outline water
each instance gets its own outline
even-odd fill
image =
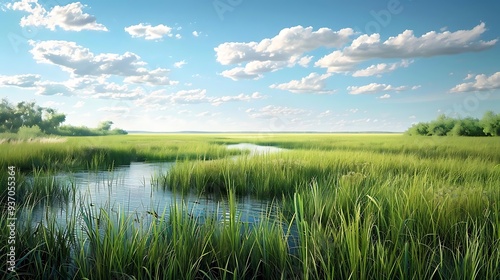
[[[266,154],[279,152],[287,150],[282,148],[271,146],[265,146],[257,145],[249,143],[240,143],[238,144],[227,145],[227,148],[230,149],[249,150],[251,155]]]
[[[175,203],[183,205],[185,210],[189,211],[190,215],[203,220],[204,217],[216,215],[220,221],[226,220],[229,215],[228,201],[224,197],[204,196],[193,194],[186,194],[182,197],[160,187],[155,187],[154,176],[166,173],[176,163],[170,162],[153,163],[133,162],[127,165],[115,167],[112,171],[78,171],[68,174],[63,173],[56,175],[58,181],[75,184],[77,190],[74,202],[45,205],[40,205],[31,211],[32,224],[45,223],[48,217],[53,217],[60,225],[65,226],[69,217],[79,210],[81,206],[88,207],[97,213],[101,208],[108,212],[135,216],[137,221],[149,221],[157,215],[168,217],[170,206]],[[257,222],[265,215],[272,215],[271,202],[247,197],[239,197],[237,201],[237,216],[242,223],[252,224]],[[250,150],[250,155],[283,151],[281,148],[243,143],[244,144],[228,145],[228,149],[239,149]]]

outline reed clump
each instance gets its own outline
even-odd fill
[[[449,138],[445,141],[424,136],[418,140],[400,135],[203,135],[198,138],[179,136],[151,138],[149,145],[143,142],[145,138],[122,136],[105,145],[93,142],[93,147],[105,147],[98,153],[88,152],[96,160],[86,168],[105,166],[109,160],[119,162],[134,153],[152,159],[168,159],[174,155],[177,162],[171,170],[155,178],[156,184],[175,191],[179,195],[193,191],[203,194],[219,193],[228,205],[202,216],[195,216],[182,199],[165,209],[156,209],[137,222],[136,215],[101,207],[73,203],[62,221],[51,216],[48,210],[42,222],[29,215],[37,205],[25,203],[19,207],[24,216],[18,227],[18,272],[9,276],[14,279],[328,279],[500,279],[500,146],[490,138]],[[268,210],[253,224],[243,222],[238,215],[236,198],[240,195],[250,195],[273,201],[273,211]],[[221,143],[248,142],[272,145],[291,149],[285,152],[250,156],[242,152],[227,152]],[[33,200],[42,200],[50,194],[65,198],[65,189],[49,188],[53,179],[40,171],[38,190],[26,191],[24,202],[34,193]],[[6,249],[9,232],[5,226],[0,231],[2,251]],[[6,262],[1,262],[0,268],[6,272]],[[3,208],[2,223],[8,222]],[[69,202],[78,201],[71,192]],[[82,144],[80,151],[84,151],[88,144]],[[120,150],[127,156],[120,160]]]

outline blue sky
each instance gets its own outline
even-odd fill
[[[67,115],[66,124],[94,127],[101,121],[112,120],[116,126],[128,130],[167,131],[250,131],[262,132],[295,131],[403,131],[413,123],[432,120],[442,113],[456,117],[481,117],[486,110],[500,111],[500,42],[500,3],[496,1],[453,1],[401,0],[367,1],[202,0],[174,1],[115,1],[20,0],[0,2],[1,35],[0,46],[0,96],[14,103],[33,99],[40,105],[54,108]]]

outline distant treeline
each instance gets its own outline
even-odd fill
[[[104,121],[99,124],[97,128],[90,128],[83,126],[78,126],[62,125],[66,119],[66,114],[58,113],[55,109],[42,107],[38,106],[35,102],[20,102],[15,105],[10,103],[7,99],[2,99],[0,106],[0,132],[5,136],[18,136],[21,138],[26,138],[39,137],[47,135],[70,136],[93,136],[106,135],[127,134],[126,130],[118,129],[111,129],[113,121]]]
[[[430,122],[422,122],[415,124],[405,132],[408,135],[423,135],[430,136],[434,135],[441,136],[500,136],[500,114],[496,114],[491,111],[487,111],[481,119],[469,117],[463,118],[452,118],[443,114],[439,115],[437,119]]]

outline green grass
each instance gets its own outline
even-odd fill
[[[25,171],[30,171],[34,168],[41,168],[45,170],[59,170],[79,168],[90,169],[108,168],[114,165],[128,164],[133,161],[168,161],[201,159],[206,160],[239,154],[240,152],[227,150],[222,146],[211,143],[211,136],[178,134],[170,136],[160,135],[138,135],[87,137],[74,137],[60,138],[55,142],[51,141],[17,142],[12,143],[0,142],[0,167],[15,166]]]
[[[500,144],[497,138],[460,138],[408,137],[400,135],[234,135],[212,135],[128,136],[97,138],[91,143],[84,143],[82,139],[68,139],[66,152],[53,155],[51,167],[61,164],[73,153],[83,153],[92,147],[103,150],[102,157],[94,153],[87,167],[92,168],[129,160],[179,160],[172,170],[154,179],[161,186],[175,190],[179,194],[195,191],[201,194],[217,193],[228,200],[228,206],[202,218],[193,218],[184,202],[174,204],[156,217],[150,214],[151,222],[134,220],[135,216],[89,206],[74,207],[66,217],[68,226],[61,228],[49,217],[46,225],[34,228],[28,220],[19,224],[19,275],[13,278],[90,279],[500,279]],[[253,225],[242,222],[236,213],[238,195],[250,195],[273,201],[273,210],[263,214],[259,222]],[[243,142],[278,146],[291,150],[275,154],[231,157],[222,144]],[[60,184],[51,184],[51,177],[38,173],[38,201],[50,194],[74,200],[74,195]],[[42,158],[61,147],[58,143],[25,143],[23,147]],[[3,164],[22,163],[22,154],[9,156]],[[7,243],[8,229],[4,227],[0,230],[3,253]],[[71,166],[80,166],[91,157],[86,157]],[[29,213],[32,204],[26,203],[21,206]],[[5,214],[1,216],[2,224],[7,223]],[[225,214],[225,221],[219,219],[220,214]],[[0,268],[5,271],[6,267],[3,261]]]

